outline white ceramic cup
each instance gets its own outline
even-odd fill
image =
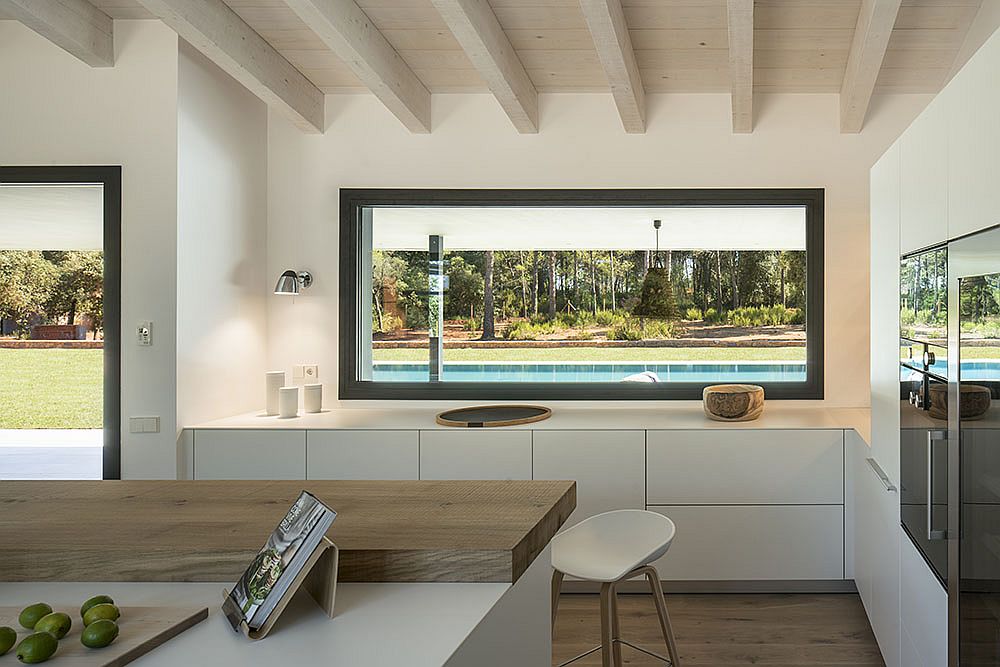
[[[279,414],[279,391],[281,387],[285,386],[285,371],[270,371],[266,373],[266,399],[265,403],[266,407],[265,413],[272,416]]]
[[[323,385],[319,382],[314,384],[308,384],[304,385],[304,396],[303,400],[304,406],[305,413],[319,413],[322,409],[322,389]]]
[[[296,386],[289,386],[279,388],[279,411],[278,416],[281,418],[292,418],[298,416],[299,388]]]

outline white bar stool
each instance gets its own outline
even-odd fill
[[[600,596],[602,644],[564,663],[562,667],[600,650],[604,667],[618,667],[622,665],[621,644],[679,667],[679,656],[670,623],[658,574],[651,564],[667,552],[676,532],[674,523],[663,515],[643,510],[617,510],[593,516],[559,534],[552,540],[551,555],[554,571],[552,581],[552,624],[554,629],[561,586],[565,575],[602,583]],[[623,640],[620,635],[616,586],[621,582],[645,575],[652,592],[663,636],[670,658],[656,654]]]

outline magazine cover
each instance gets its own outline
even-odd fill
[[[325,505],[313,495],[303,491],[268,539],[266,543],[231,591],[230,596],[251,628],[259,627],[284,593],[310,554],[316,547],[336,516],[336,512]]]

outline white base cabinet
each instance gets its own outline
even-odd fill
[[[900,608],[899,507],[898,491],[889,491],[868,461],[871,453],[867,445],[856,436],[850,439],[851,462],[854,470],[855,511],[854,562],[854,575],[857,587],[887,667],[899,667],[903,664],[900,657]]]
[[[667,554],[655,564],[662,579],[679,581],[834,580],[844,579],[844,518],[843,507],[838,505],[808,505],[706,506],[651,506],[647,509],[667,515],[676,525],[677,535]]]
[[[463,479],[468,480],[491,480],[532,479],[532,432],[528,430],[515,430],[511,431],[455,429],[447,431],[421,431],[420,436],[420,479],[435,480]]]
[[[564,526],[569,527],[588,517],[603,512],[619,509],[643,509],[646,503],[645,482],[646,431],[536,431],[533,435],[533,475],[535,479],[571,479],[577,481],[577,507]]]
[[[254,480],[301,480],[306,478],[306,431],[258,430],[196,430],[193,440],[193,474],[195,480],[229,480],[233,479]]]
[[[919,657],[919,662],[901,663],[906,667],[946,667],[948,663],[948,603],[946,591],[902,529],[897,529],[900,560],[900,620],[904,653],[910,653]]]
[[[647,440],[647,499],[649,505],[708,504],[821,504],[842,505],[844,501],[844,430],[749,430],[738,433],[722,433],[710,430],[648,431]]]
[[[307,478],[315,480],[415,480],[419,478],[419,430],[394,431],[346,430],[314,431],[307,431]]]
[[[835,429],[797,430],[743,428],[730,430],[572,430],[486,429],[382,430],[377,429],[281,430],[198,429],[194,433],[194,472],[196,479],[533,479],[576,480],[578,506],[567,522],[567,527],[595,514],[616,509],[649,509],[672,517],[679,531],[668,555],[658,564],[663,579],[683,581],[843,581],[845,577],[844,430]]]

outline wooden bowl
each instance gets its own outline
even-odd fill
[[[756,420],[762,413],[764,406],[764,391],[762,387],[754,385],[737,384],[707,386],[703,391],[703,405],[706,415],[711,419],[718,421],[735,422]]]
[[[983,418],[991,404],[991,392],[989,388],[980,385],[968,384],[960,384],[960,419],[965,420],[975,420]],[[939,419],[948,419],[948,386],[944,384],[935,384],[930,387],[930,401],[929,412],[932,417]]]

